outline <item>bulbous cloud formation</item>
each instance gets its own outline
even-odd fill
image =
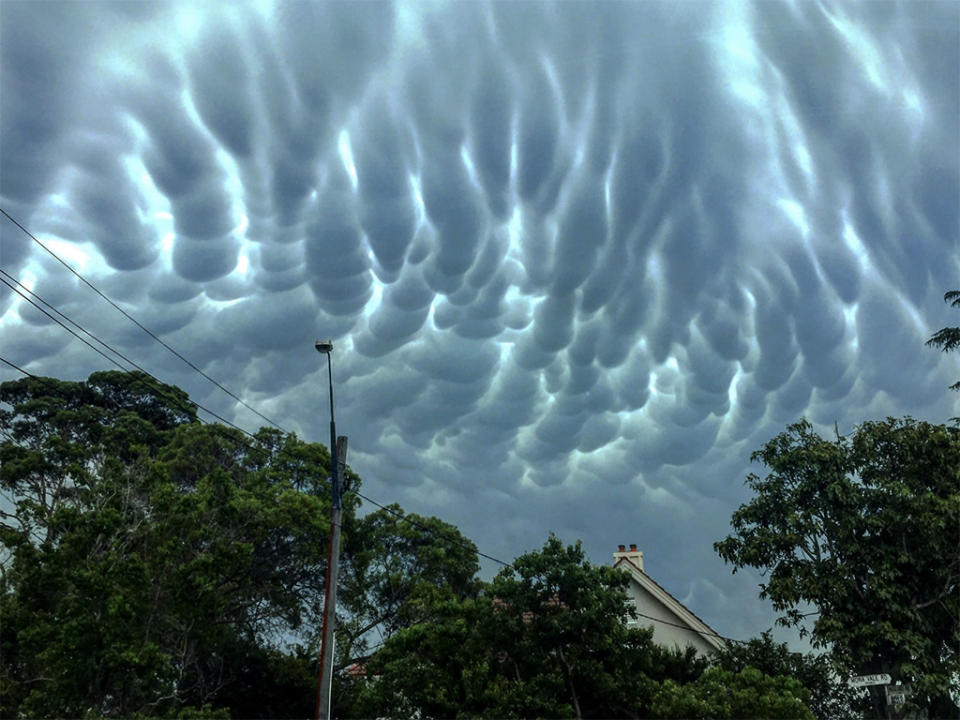
[[[381,497],[444,515],[507,558],[540,542],[548,529],[583,538],[601,556],[624,540],[672,545],[683,526],[700,548],[720,536],[738,499],[748,452],[799,416],[840,428],[877,414],[951,415],[951,360],[922,347],[930,332],[951,321],[941,294],[958,286],[958,87],[960,6],[953,2],[851,3],[314,3],[299,1],[246,3],[2,3],[0,185],[3,206],[188,357],[288,427],[314,437],[327,396],[312,338],[333,337],[339,423],[351,436],[351,461]],[[2,266],[102,335],[137,350],[150,369],[242,422],[255,420],[95,303],[62,269],[5,220],[0,230]],[[103,363],[9,291],[0,304],[5,356],[36,373],[81,376]],[[675,549],[678,565],[715,579],[726,571]]]

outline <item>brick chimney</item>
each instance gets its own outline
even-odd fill
[[[619,545],[617,551],[613,553],[613,561],[615,565],[620,559],[626,559],[641,571],[643,570],[643,553],[637,549],[637,544],[630,544],[628,551],[624,545]]]

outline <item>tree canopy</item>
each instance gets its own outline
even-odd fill
[[[243,696],[241,686],[249,658],[268,665],[284,637],[308,642],[315,630],[325,567],[329,498],[323,479],[330,458],[325,448],[265,429],[253,443],[231,428],[200,424],[184,392],[135,373],[102,372],[81,383],[31,377],[1,386],[0,398],[9,408],[0,412],[3,512],[0,533],[5,555],[0,580],[0,646],[3,656],[3,712],[52,716],[163,714],[185,707],[224,706],[228,688]]]
[[[781,676],[796,679],[809,694],[806,705],[818,720],[851,720],[863,716],[864,705],[860,700],[861,693],[849,687],[845,681],[838,676],[827,655],[795,652],[790,650],[786,643],[775,642],[770,630],[745,642],[729,643],[714,653],[713,661],[721,669],[737,674],[751,668],[755,669],[770,677]]]
[[[0,385],[0,712],[3,716],[212,717],[304,717],[313,713],[330,509],[329,450],[275,429],[261,428],[252,438],[235,429],[200,422],[187,394],[141,373],[100,372],[81,382],[32,377]],[[658,647],[651,631],[624,622],[633,613],[624,591],[627,574],[588,562],[580,545],[566,546],[552,535],[541,550],[521,555],[487,584],[478,580],[477,548],[451,525],[389,506],[361,516],[356,492],[360,479],[348,469],[344,502],[342,563],[333,712],[340,717],[676,717],[770,716],[808,718],[805,689],[778,665],[744,658],[715,666],[694,651]]]
[[[732,515],[733,534],[714,545],[720,556],[736,568],[753,567],[765,572],[760,595],[771,600],[785,624],[801,625],[810,605],[816,607],[811,634],[814,645],[828,649],[836,669],[847,676],[882,672],[912,685],[912,701],[932,712],[956,712],[946,695],[960,668],[960,552],[960,433],[957,428],[906,419],[862,423],[849,437],[821,438],[805,420],[791,426],[752,455],[771,471],[763,478],[751,473],[747,481],[755,497]],[[874,711],[881,716],[888,712],[881,687],[873,689]]]
[[[653,643],[651,630],[625,623],[633,612],[624,590],[629,577],[618,569],[590,565],[579,544],[566,547],[552,535],[541,550],[523,554],[472,597],[437,599],[430,622],[413,625],[396,633],[370,659],[353,689],[349,711],[356,717],[438,718],[457,717],[526,718],[754,717],[813,718],[804,701],[810,694],[798,680],[782,676],[770,676],[752,667],[707,670],[711,662],[690,647],[684,650],[664,648]]]

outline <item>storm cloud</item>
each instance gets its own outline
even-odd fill
[[[801,415],[832,429],[882,415],[911,414],[941,422],[960,409],[946,387],[957,378],[956,359],[922,346],[933,330],[953,322],[941,296],[959,285],[960,13],[957,3],[307,3],[2,3],[0,193],[3,208],[158,335],[251,404],[311,440],[325,438],[326,371],[311,345],[315,337],[333,338],[338,427],[350,437],[350,460],[371,496],[456,522],[486,552],[508,559],[540,543],[551,529],[569,542],[579,537],[599,563],[621,542],[639,542],[653,574],[724,634],[753,635],[770,621],[748,578],[731,576],[709,549],[741,500],[749,452]],[[145,337],[4,219],[0,234],[2,268],[157,375],[252,430],[259,420]],[[36,374],[81,378],[105,363],[4,287],[0,307],[4,357]]]

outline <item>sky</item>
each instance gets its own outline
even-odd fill
[[[751,638],[774,623],[752,572],[733,573],[712,551],[747,492],[750,453],[803,416],[827,434],[870,419],[906,415],[942,423],[959,412],[960,357],[923,346],[930,334],[959,320],[942,295],[960,287],[960,4],[953,2],[399,2],[4,2],[0,3],[0,207],[144,326],[256,410],[312,442],[329,438],[326,359],[313,349],[316,338],[332,338],[337,430],[349,438],[349,461],[370,498],[454,523],[486,553],[505,560],[541,546],[550,532],[582,544],[595,563],[609,563],[617,544],[639,544],[649,574],[724,636]],[[0,217],[0,268],[160,379],[187,389],[195,400],[251,432],[265,422],[144,334],[5,218]],[[79,379],[111,365],[11,291],[0,285],[0,355],[33,374]],[[4,364],[0,380],[21,376]]]

